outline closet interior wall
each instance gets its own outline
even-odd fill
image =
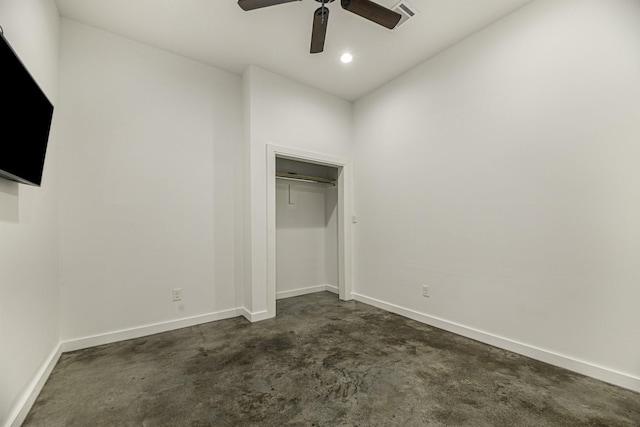
[[[276,179],[276,298],[279,299],[327,290],[338,293],[338,227],[337,223],[338,187],[331,184],[284,179]],[[336,180],[339,176],[336,168],[288,159],[276,158],[276,171],[300,175]]]

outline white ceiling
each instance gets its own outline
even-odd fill
[[[473,33],[519,8],[532,0],[407,0],[419,13],[395,30],[389,30],[342,9],[339,0],[329,5],[330,15],[324,53],[311,55],[309,51],[313,12],[320,5],[314,0],[305,0],[244,12],[235,0],[56,0],[62,16],[238,74],[242,73],[248,65],[252,64],[328,92],[346,100],[353,101]],[[355,58],[351,64],[343,65],[338,58],[345,51],[351,52]],[[399,0],[375,0],[382,5],[391,9]]]

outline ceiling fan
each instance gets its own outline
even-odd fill
[[[369,0],[341,0],[341,4],[342,8],[389,29],[393,29],[398,23],[401,18],[400,14],[395,12]],[[329,10],[325,5],[335,0],[315,0],[323,5],[314,12],[311,42],[310,53],[319,53],[323,51],[328,21]],[[301,0],[238,0],[238,5],[245,11]]]

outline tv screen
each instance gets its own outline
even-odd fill
[[[18,182],[31,185],[40,186],[53,112],[53,106],[20,60],[4,37],[0,33],[0,79],[3,90],[0,102],[0,176]]]

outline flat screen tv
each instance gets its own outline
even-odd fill
[[[0,34],[0,85],[2,85],[2,96],[0,100],[0,177],[26,184],[37,186],[41,185],[45,157],[53,113],[53,106],[1,33]]]

